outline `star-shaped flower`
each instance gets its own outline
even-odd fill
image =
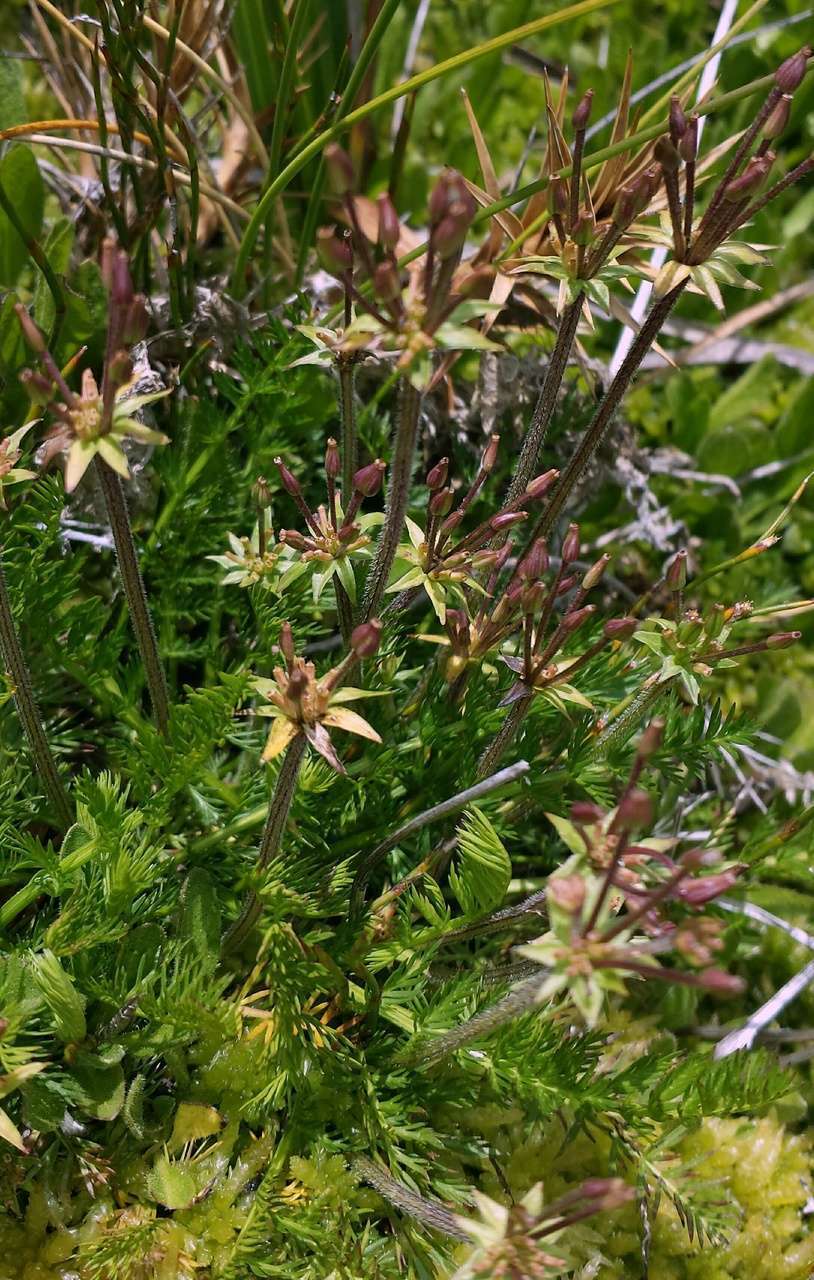
[[[4,486],[21,482],[35,477],[35,472],[16,466],[21,456],[20,442],[33,423],[29,422],[5,438],[0,439],[0,509],[5,509],[6,505],[4,493]]]

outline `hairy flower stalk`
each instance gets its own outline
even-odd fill
[[[358,444],[355,401],[355,358],[340,352],[337,357],[337,368],[340,392],[341,436],[342,482],[342,494],[346,495],[351,493],[353,476],[358,467]]]
[[[0,557],[0,647],[5,666],[12,680],[14,701],[28,741],[37,771],[57,824],[63,830],[73,822],[73,811],[61,780],[45,733],[39,708],[35,697],[29,672],[15,624],[3,566]]]
[[[158,729],[165,736],[169,731],[169,696],[164,669],[160,656],[155,631],[131,526],[124,488],[120,476],[100,457],[96,464],[96,470],[102,491],[116,551],[117,560],[131,621],[143,664],[153,711]]]
[[[367,576],[360,613],[361,621],[367,621],[376,614],[383,598],[404,527],[406,517],[420,421],[421,394],[405,376],[400,383],[398,417],[392,453],[385,518],[374,559]]]
[[[287,750],[276,781],[257,855],[256,869],[259,873],[266,869],[279,850],[281,838],[294,796],[301,766],[305,755],[307,743],[304,735],[298,735],[290,744]],[[247,895],[239,917],[229,928],[222,939],[221,948],[222,955],[226,955],[238,949],[251,931],[262,913],[262,901],[255,891],[251,890]]]

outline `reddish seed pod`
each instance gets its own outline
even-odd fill
[[[136,294],[127,307],[124,322],[122,328],[122,341],[128,345],[132,346],[144,339],[149,323],[149,316],[146,298],[140,294]]]
[[[733,996],[741,994],[745,990],[746,984],[743,979],[719,969],[709,968],[700,972],[698,976],[699,984],[714,993],[726,996]]]
[[[627,828],[644,829],[652,823],[653,813],[653,807],[649,795],[643,790],[639,788],[632,788],[622,799],[618,807],[616,819],[617,824]]]
[[[528,614],[532,614],[536,612],[542,604],[547,594],[546,587],[544,583],[537,581],[526,587],[522,594],[521,600],[523,611]]]
[[[15,303],[14,307],[24,338],[31,348],[39,354],[45,354],[47,349],[45,341],[39,329],[30,316],[26,308],[20,303]]]
[[[305,551],[311,549],[313,543],[306,539],[302,534],[295,530],[280,529],[278,537],[280,543],[291,546],[300,551]]]
[[[395,265],[389,261],[385,261],[378,264],[374,272],[373,281],[374,292],[378,298],[386,303],[392,303],[401,297],[402,288],[399,272]]]
[[[669,117],[669,123],[670,137],[676,146],[684,136],[687,129],[688,123],[687,118],[677,95],[673,95],[670,100]]]
[[[378,216],[378,243],[387,252],[395,250],[401,233],[401,226],[398,214],[393,202],[388,194],[384,193],[377,196]]]
[[[803,46],[799,51],[785,60],[776,71],[774,79],[777,87],[785,94],[792,93],[799,87],[807,71],[807,63],[812,51],[809,46]]]
[[[561,556],[563,565],[567,565],[578,559],[580,550],[580,530],[578,524],[571,523],[562,544]]]
[[[353,630],[350,641],[351,647],[358,657],[363,658],[371,656],[378,650],[381,638],[382,624],[378,619],[370,619],[369,621],[361,624]]]
[[[589,88],[582,97],[575,110],[572,117],[572,125],[575,131],[581,131],[586,128],[590,118],[594,93],[593,89]]]
[[[451,487],[447,487],[434,493],[430,500],[429,509],[433,516],[442,518],[449,514],[452,507],[453,499],[453,491]]]
[[[486,447],[482,455],[480,465],[480,471],[487,475],[491,473],[497,462],[500,439],[499,434],[492,434]]]
[[[466,615],[462,610],[452,609],[447,609],[445,623],[446,629],[454,652],[459,653],[468,651],[470,638],[470,626]]]
[[[801,639],[801,631],[791,631],[793,632],[777,633],[769,636],[766,642],[767,649],[783,649],[789,647]]]
[[[577,583],[577,579],[576,575],[569,575],[562,578],[559,583],[556,593],[557,598],[563,596],[569,593]]]
[[[660,718],[654,718],[641,734],[637,744],[637,753],[641,758],[646,759],[653,755],[659,748],[663,739],[664,721]]]
[[[686,163],[692,163],[696,158],[698,146],[698,117],[694,115],[688,119],[686,130],[678,143],[678,149],[681,159]]]
[[[680,166],[680,155],[675,145],[667,135],[663,135],[655,142],[654,153],[655,157],[665,171],[677,171]]]
[[[112,302],[122,308],[126,306],[132,301],[134,294],[127,256],[123,250],[117,250],[112,256],[110,293]]]
[[[356,471],[353,477],[353,488],[366,497],[371,497],[380,490],[386,465],[382,460],[377,459]]]
[[[453,205],[457,203],[465,203],[472,200],[462,175],[454,169],[446,169],[441,175],[431,193],[428,204],[428,210],[431,224],[436,225],[449,213]]]
[[[325,459],[325,470],[326,476],[330,479],[336,479],[340,473],[341,469],[341,463],[339,450],[336,439],[332,437],[327,440]]]
[[[621,617],[607,620],[603,626],[603,633],[607,638],[615,640],[623,640],[628,638],[633,635],[640,625],[638,619],[631,617]]]
[[[119,388],[129,381],[133,373],[133,362],[128,352],[124,350],[120,350],[113,355],[107,368],[106,376],[110,379],[111,386]]]
[[[765,181],[775,157],[774,152],[767,152],[762,156],[752,157],[741,174],[727,183],[722,193],[724,199],[731,202],[735,202],[750,198],[757,193]]]
[[[595,236],[596,228],[593,216],[585,210],[580,210],[570,232],[571,238],[576,245],[585,247],[591,244]]]
[[[593,605],[588,605],[579,609],[574,610],[563,617],[560,624],[567,634],[572,634],[582,626],[584,622],[596,612],[596,607]]]
[[[680,590],[685,587],[687,580],[687,554],[686,550],[681,550],[676,555],[668,567],[665,574],[665,581],[672,590]]]
[[[549,556],[546,541],[542,538],[537,538],[533,544],[527,555],[518,568],[518,573],[528,581],[535,581],[539,579],[547,572],[549,565]]]
[[[568,196],[563,179],[559,175],[553,174],[549,181],[548,194],[548,208],[552,215],[561,216],[566,213],[568,206]]]
[[[279,643],[280,650],[289,668],[293,665],[295,654],[292,630],[289,623],[286,621],[281,624]]]
[[[297,666],[290,674],[286,691],[289,698],[295,701],[299,701],[308,688],[308,678],[305,672]]]
[[[332,227],[320,227],[317,232],[317,253],[323,268],[331,274],[340,276],[353,267],[353,255],[351,245],[347,238],[338,236]]]
[[[440,527],[439,533],[444,536],[454,531],[460,525],[464,518],[465,512],[459,509],[453,512],[446,517]]]
[[[432,231],[431,240],[433,247],[439,258],[446,259],[458,253],[463,247],[470,224],[472,215],[468,207],[462,202],[456,202],[451,208],[449,213],[442,219]]]
[[[280,456],[274,458],[274,462],[277,467],[284,487],[289,494],[296,497],[301,495],[301,487],[299,483],[287,467]]]
[[[572,821],[578,825],[583,826],[594,825],[601,822],[605,817],[605,810],[595,803],[587,801],[579,801],[572,804],[570,814]]]
[[[498,532],[516,525],[523,522],[529,514],[523,510],[518,512],[510,512],[500,513],[492,517],[489,522],[490,527],[494,532]]]
[[[538,499],[545,495],[559,476],[560,472],[556,469],[550,469],[550,470],[536,477],[529,482],[524,493],[524,498],[533,499]]]
[[[338,196],[343,196],[353,189],[354,181],[354,170],[352,160],[346,151],[339,144],[332,142],[327,145],[323,153],[328,184],[332,193]]]
[[[271,502],[272,496],[270,487],[266,478],[262,475],[257,477],[256,481],[252,487],[252,496],[255,503],[258,507],[265,508],[269,506]]]
[[[600,581],[611,558],[606,552],[596,561],[586,573],[583,578],[581,586],[586,591],[592,590]]]
[[[502,570],[510,557],[513,546],[512,539],[508,539],[497,552],[494,567],[496,571]]]
[[[775,104],[762,128],[763,137],[769,140],[777,139],[785,130],[789,121],[792,98],[791,94],[784,94]]]
[[[428,472],[425,480],[426,486],[431,492],[435,492],[443,487],[446,483],[448,474],[449,460],[447,457],[443,457]]]
[[[113,262],[115,254],[119,251],[115,240],[109,237],[105,237],[102,242],[100,253],[100,272],[104,285],[109,292],[112,288],[113,272]]]

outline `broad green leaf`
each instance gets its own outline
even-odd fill
[[[13,57],[0,57],[0,129],[6,129],[19,124],[25,123],[28,118],[25,105],[23,81],[23,61]]]
[[[24,146],[15,145],[0,159],[0,181],[13,203],[16,214],[26,234],[34,239],[39,236],[42,224],[44,205],[44,185],[35,159],[31,151]],[[10,287],[14,286],[29,256],[27,247],[3,210],[0,210],[0,286]]]

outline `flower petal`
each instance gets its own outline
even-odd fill
[[[282,753],[296,736],[299,728],[291,721],[286,718],[279,718],[274,720],[261,759],[265,761],[272,760]]]
[[[71,446],[68,454],[65,471],[65,488],[67,492],[72,492],[80,481],[97,451],[97,441],[85,442],[77,440]]]
[[[336,753],[327,731],[322,724],[304,725],[305,736],[310,744],[326,761],[337,772],[344,775],[346,771]]]
[[[381,744],[382,740],[379,735],[365,719],[356,712],[346,707],[330,707],[323,717],[323,723],[328,726],[338,728],[355,734]]]

